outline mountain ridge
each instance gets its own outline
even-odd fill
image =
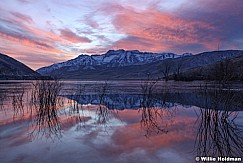
[[[26,79],[35,79],[48,78],[50,77],[45,77],[41,76],[41,75],[24,64],[17,60],[7,55],[0,53],[0,79],[2,80],[9,79],[13,80]]]
[[[53,77],[64,79],[80,79],[97,80],[127,79],[143,79],[147,78],[147,74],[154,78],[161,78],[165,76],[163,72],[169,64],[170,73],[169,71],[167,75],[172,75],[176,73],[180,74],[181,73],[198,67],[205,66],[224,60],[240,56],[243,56],[243,50],[226,50],[224,51],[219,51],[205,52],[194,55],[189,54],[184,56],[178,57],[177,56],[164,58],[161,61],[157,58],[148,63],[137,64],[129,65],[130,64],[119,66],[110,64],[96,65],[97,66],[84,64],[76,67],[70,66],[61,66],[56,69],[51,69],[48,73],[37,71],[45,75],[49,75]],[[90,66],[93,68],[86,68]],[[178,70],[180,66],[180,73]],[[107,53],[110,55],[111,52]],[[114,52],[112,55],[115,55]]]
[[[40,74],[44,74],[46,75],[50,72],[60,68],[63,67],[70,67],[69,69],[70,71],[77,70],[81,67],[79,66],[84,66],[83,69],[95,69],[95,66],[99,66],[114,67],[121,67],[133,65],[141,65],[167,59],[170,58],[175,58],[187,56],[192,54],[188,53],[184,53],[182,56],[172,53],[159,53],[145,52],[141,52],[137,50],[126,50],[120,49],[118,50],[111,50],[107,51],[107,53],[99,55],[95,54],[96,55],[80,55],[77,57],[73,59],[63,62],[44,67],[41,68],[36,71],[40,73]]]

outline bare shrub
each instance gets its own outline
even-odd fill
[[[5,102],[7,99],[7,97],[5,91],[0,90],[0,111],[2,111],[6,113],[5,106]]]
[[[169,76],[171,72],[172,67],[172,63],[167,60],[167,62],[164,62],[163,66],[162,64],[162,72],[164,77],[162,77],[166,80],[164,81],[167,81],[169,80]]]
[[[149,73],[148,76],[146,80],[142,82],[141,87],[141,95],[140,106],[141,108],[137,111],[141,112],[141,119],[140,123],[142,128],[145,129],[146,133],[145,136],[148,136],[154,133],[167,133],[167,126],[168,125],[160,123],[162,122],[165,115],[164,112],[165,114],[164,110],[161,109],[163,108],[157,107],[155,106],[157,101],[155,99],[156,95],[155,91],[156,87],[156,85],[159,79],[155,80],[150,79]]]
[[[25,88],[22,86],[18,87],[15,87],[15,91],[13,92],[12,93],[12,104],[14,111],[13,119],[15,119],[17,116],[22,117],[24,116],[24,106],[23,99],[25,92]]]
[[[98,118],[98,121],[97,122],[101,124],[106,124],[109,120],[110,116],[110,112],[109,108],[108,108],[110,104],[106,102],[107,94],[110,93],[110,85],[111,85],[108,81],[104,81],[106,82],[102,84],[97,86],[96,88],[96,92],[98,96],[98,101],[99,105],[96,111],[96,114]]]
[[[33,83],[33,86],[31,98],[31,105],[32,109],[34,108],[36,114],[34,118],[34,130],[32,134],[36,133],[36,134],[48,137],[50,137],[53,135],[57,136],[61,136],[61,131],[58,114],[57,109],[63,104],[60,96],[59,95],[60,92],[62,87],[62,83],[60,81],[56,80],[53,81],[49,80],[41,80]]]
[[[237,93],[230,90],[226,90],[220,87],[216,86],[212,88],[207,86],[201,87],[201,92],[205,97],[204,103],[204,107],[200,108],[197,121],[198,127],[197,134],[194,147],[194,151],[196,151],[197,155],[204,156],[212,155],[216,157],[217,156],[221,156],[238,157],[239,155],[243,155],[243,127],[235,122],[239,112],[235,111],[238,107],[242,105],[241,102],[242,100]]]

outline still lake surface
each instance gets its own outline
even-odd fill
[[[207,84],[203,82],[173,82],[133,81],[63,81],[57,86],[43,83],[34,84],[30,81],[0,81],[0,163],[17,162],[85,162],[122,162],[146,162],[163,162],[184,163],[195,162],[195,156],[210,156],[243,157],[243,88],[241,84],[235,84],[228,88],[221,88],[216,84]]]

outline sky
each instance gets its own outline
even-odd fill
[[[119,49],[147,51],[152,52],[170,52],[178,54],[189,52],[195,54],[206,51],[234,49],[243,49],[243,0],[147,0],[44,0],[0,0],[0,53],[6,54],[22,62],[34,70],[51,64],[65,61],[76,57],[81,54],[102,54],[111,49],[115,50]]]

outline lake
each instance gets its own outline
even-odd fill
[[[99,162],[135,163],[160,162],[184,163],[195,162],[196,156],[221,157],[243,157],[243,89],[242,84],[233,84],[229,86],[222,86],[214,83],[196,82],[173,82],[149,81],[137,81],[132,81],[8,81],[0,81],[0,163],[17,162],[24,163],[31,162],[80,162],[84,163]]]

